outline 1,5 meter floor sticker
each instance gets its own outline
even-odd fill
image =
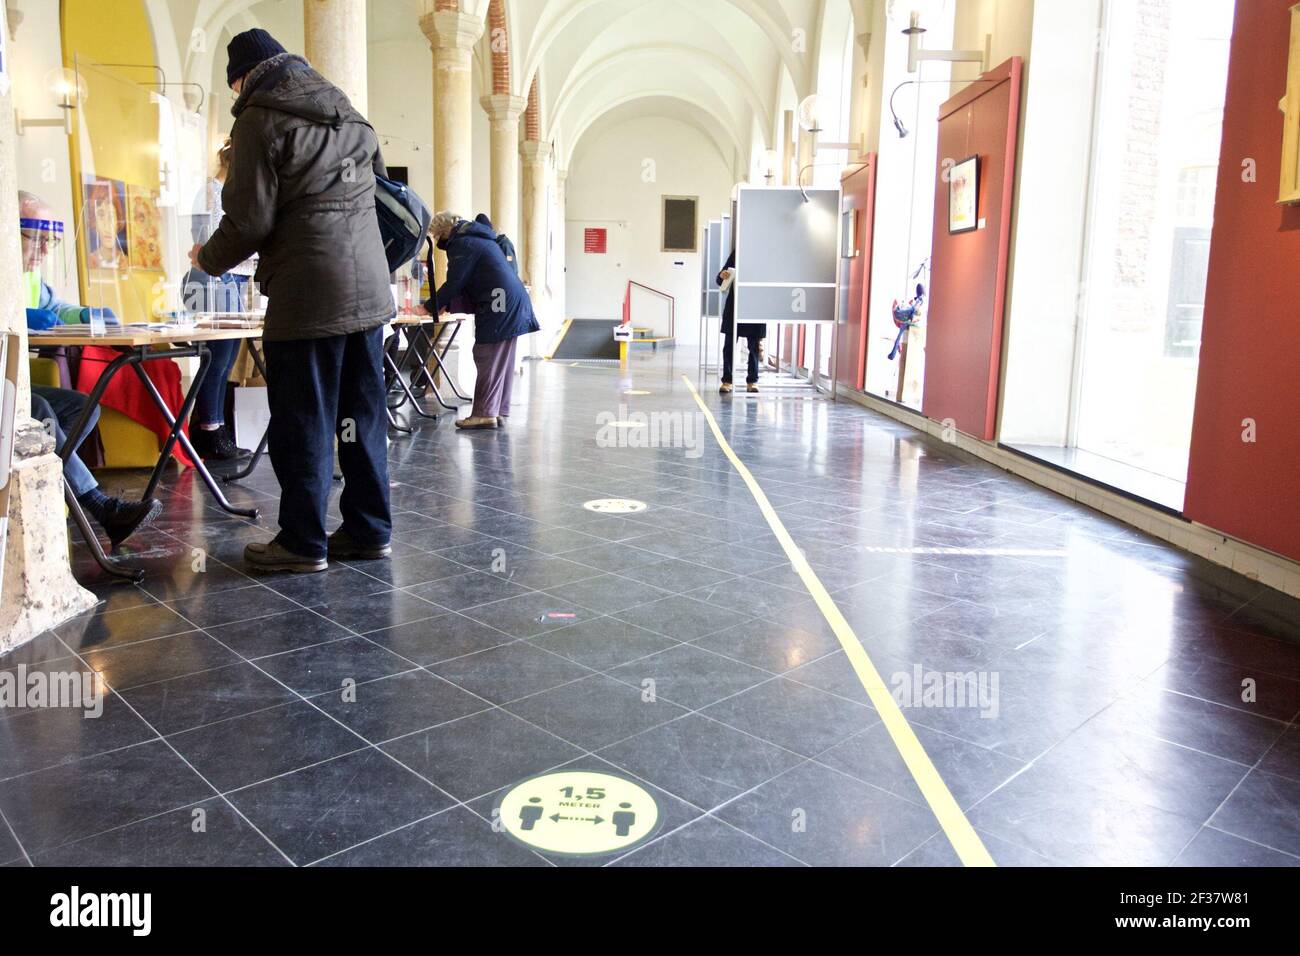
[[[500,806],[501,825],[512,836],[524,844],[545,852],[576,856],[601,855],[624,851],[646,840],[658,827],[660,814],[655,798],[642,786],[621,777],[594,771],[562,771],[534,777],[515,786],[504,797]]]
[[[583,503],[583,507],[590,511],[607,514],[623,514],[638,513],[646,510],[648,506],[645,502],[631,499],[597,499]]]

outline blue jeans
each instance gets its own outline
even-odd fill
[[[237,358],[241,340],[230,339],[206,343],[213,359],[197,394],[191,418],[192,425],[223,425],[229,373]],[[194,267],[187,275],[184,285],[184,301],[187,307],[196,311],[219,312],[242,312],[241,305],[248,277],[229,274],[215,279]]]
[[[192,425],[224,425],[224,415],[229,373],[237,358],[241,341],[237,339],[206,342],[212,358],[208,371],[199,387],[190,420]]]
[[[31,416],[39,422],[47,423],[55,438],[57,452],[61,453],[67,439],[67,432],[75,426],[89,399],[85,394],[75,391],[33,384],[31,388]],[[75,447],[64,465],[64,476],[75,497],[79,497],[98,487],[98,482],[77,454]],[[99,410],[97,406],[93,411],[87,431],[87,436],[99,420]]]
[[[268,445],[273,467],[281,488],[278,543],[297,555],[319,559],[327,556],[326,517],[333,477],[334,443],[338,435],[338,458],[345,482],[339,504],[344,532],[362,547],[388,545],[391,535],[387,449],[386,395],[383,368],[383,326],[368,331],[316,339],[265,342],[270,413]]]

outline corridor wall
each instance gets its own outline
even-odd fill
[[[1300,296],[1300,206],[1278,206],[1283,115],[1277,104],[1286,89],[1292,0],[1255,0],[1238,4],[1231,52],[1215,218],[1212,236],[1185,510],[1187,518],[1294,560],[1300,560],[1300,430],[1294,421],[1300,409],[1300,376],[1297,372],[1300,332],[1296,303]],[[1247,441],[1251,422],[1256,426],[1255,441]]]
[[[995,438],[1010,246],[1022,78],[1022,58],[1013,57],[946,102],[940,110],[938,159],[935,179],[936,199],[923,413],[936,421],[953,421],[958,430],[989,442]],[[976,231],[950,234],[948,167],[973,155],[979,156],[978,225]]]
[[[702,221],[729,207],[733,172],[705,132],[676,118],[651,116],[623,119],[619,113],[612,120],[595,123],[575,146],[567,183],[567,238],[565,282],[568,317],[618,319],[629,278],[675,296],[679,344],[693,344],[699,335],[701,253],[663,252],[661,239],[663,195],[699,196],[698,213]],[[585,254],[581,236],[586,226],[608,228],[609,252],[604,255]]]

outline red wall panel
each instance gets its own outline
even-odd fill
[[[927,332],[923,413],[937,421],[953,420],[960,431],[988,441],[995,438],[1021,93],[1022,60],[1017,56],[989,72],[944,104],[940,111],[932,274]],[[977,231],[952,236],[948,230],[949,184],[944,180],[945,160],[959,161],[974,155],[980,156],[979,215],[986,225]]]
[[[857,257],[842,260],[842,266],[848,272],[843,280],[844,320],[837,328],[835,377],[840,384],[865,391],[865,370],[874,227],[876,175],[876,153],[866,156],[864,164],[845,173],[842,178],[842,210],[858,209],[857,238]]]
[[[1277,206],[1283,117],[1277,106],[1286,89],[1291,0],[1252,0],[1238,4],[1230,62],[1218,191],[1212,239],[1185,513],[1189,519],[1300,561],[1300,308],[1300,206]],[[1242,442],[1243,420],[1257,422],[1257,443]],[[1255,161],[1257,182],[1245,181],[1243,163]]]

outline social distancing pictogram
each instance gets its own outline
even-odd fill
[[[628,514],[641,512],[646,510],[648,506],[645,502],[629,499],[597,499],[585,503],[583,507],[590,511],[607,514]]]
[[[656,800],[644,787],[623,777],[595,771],[561,771],[532,778],[512,788],[502,800],[499,812],[502,826],[512,836],[527,845],[545,852],[577,856],[609,854],[628,850],[650,837],[659,825],[660,813]]]

